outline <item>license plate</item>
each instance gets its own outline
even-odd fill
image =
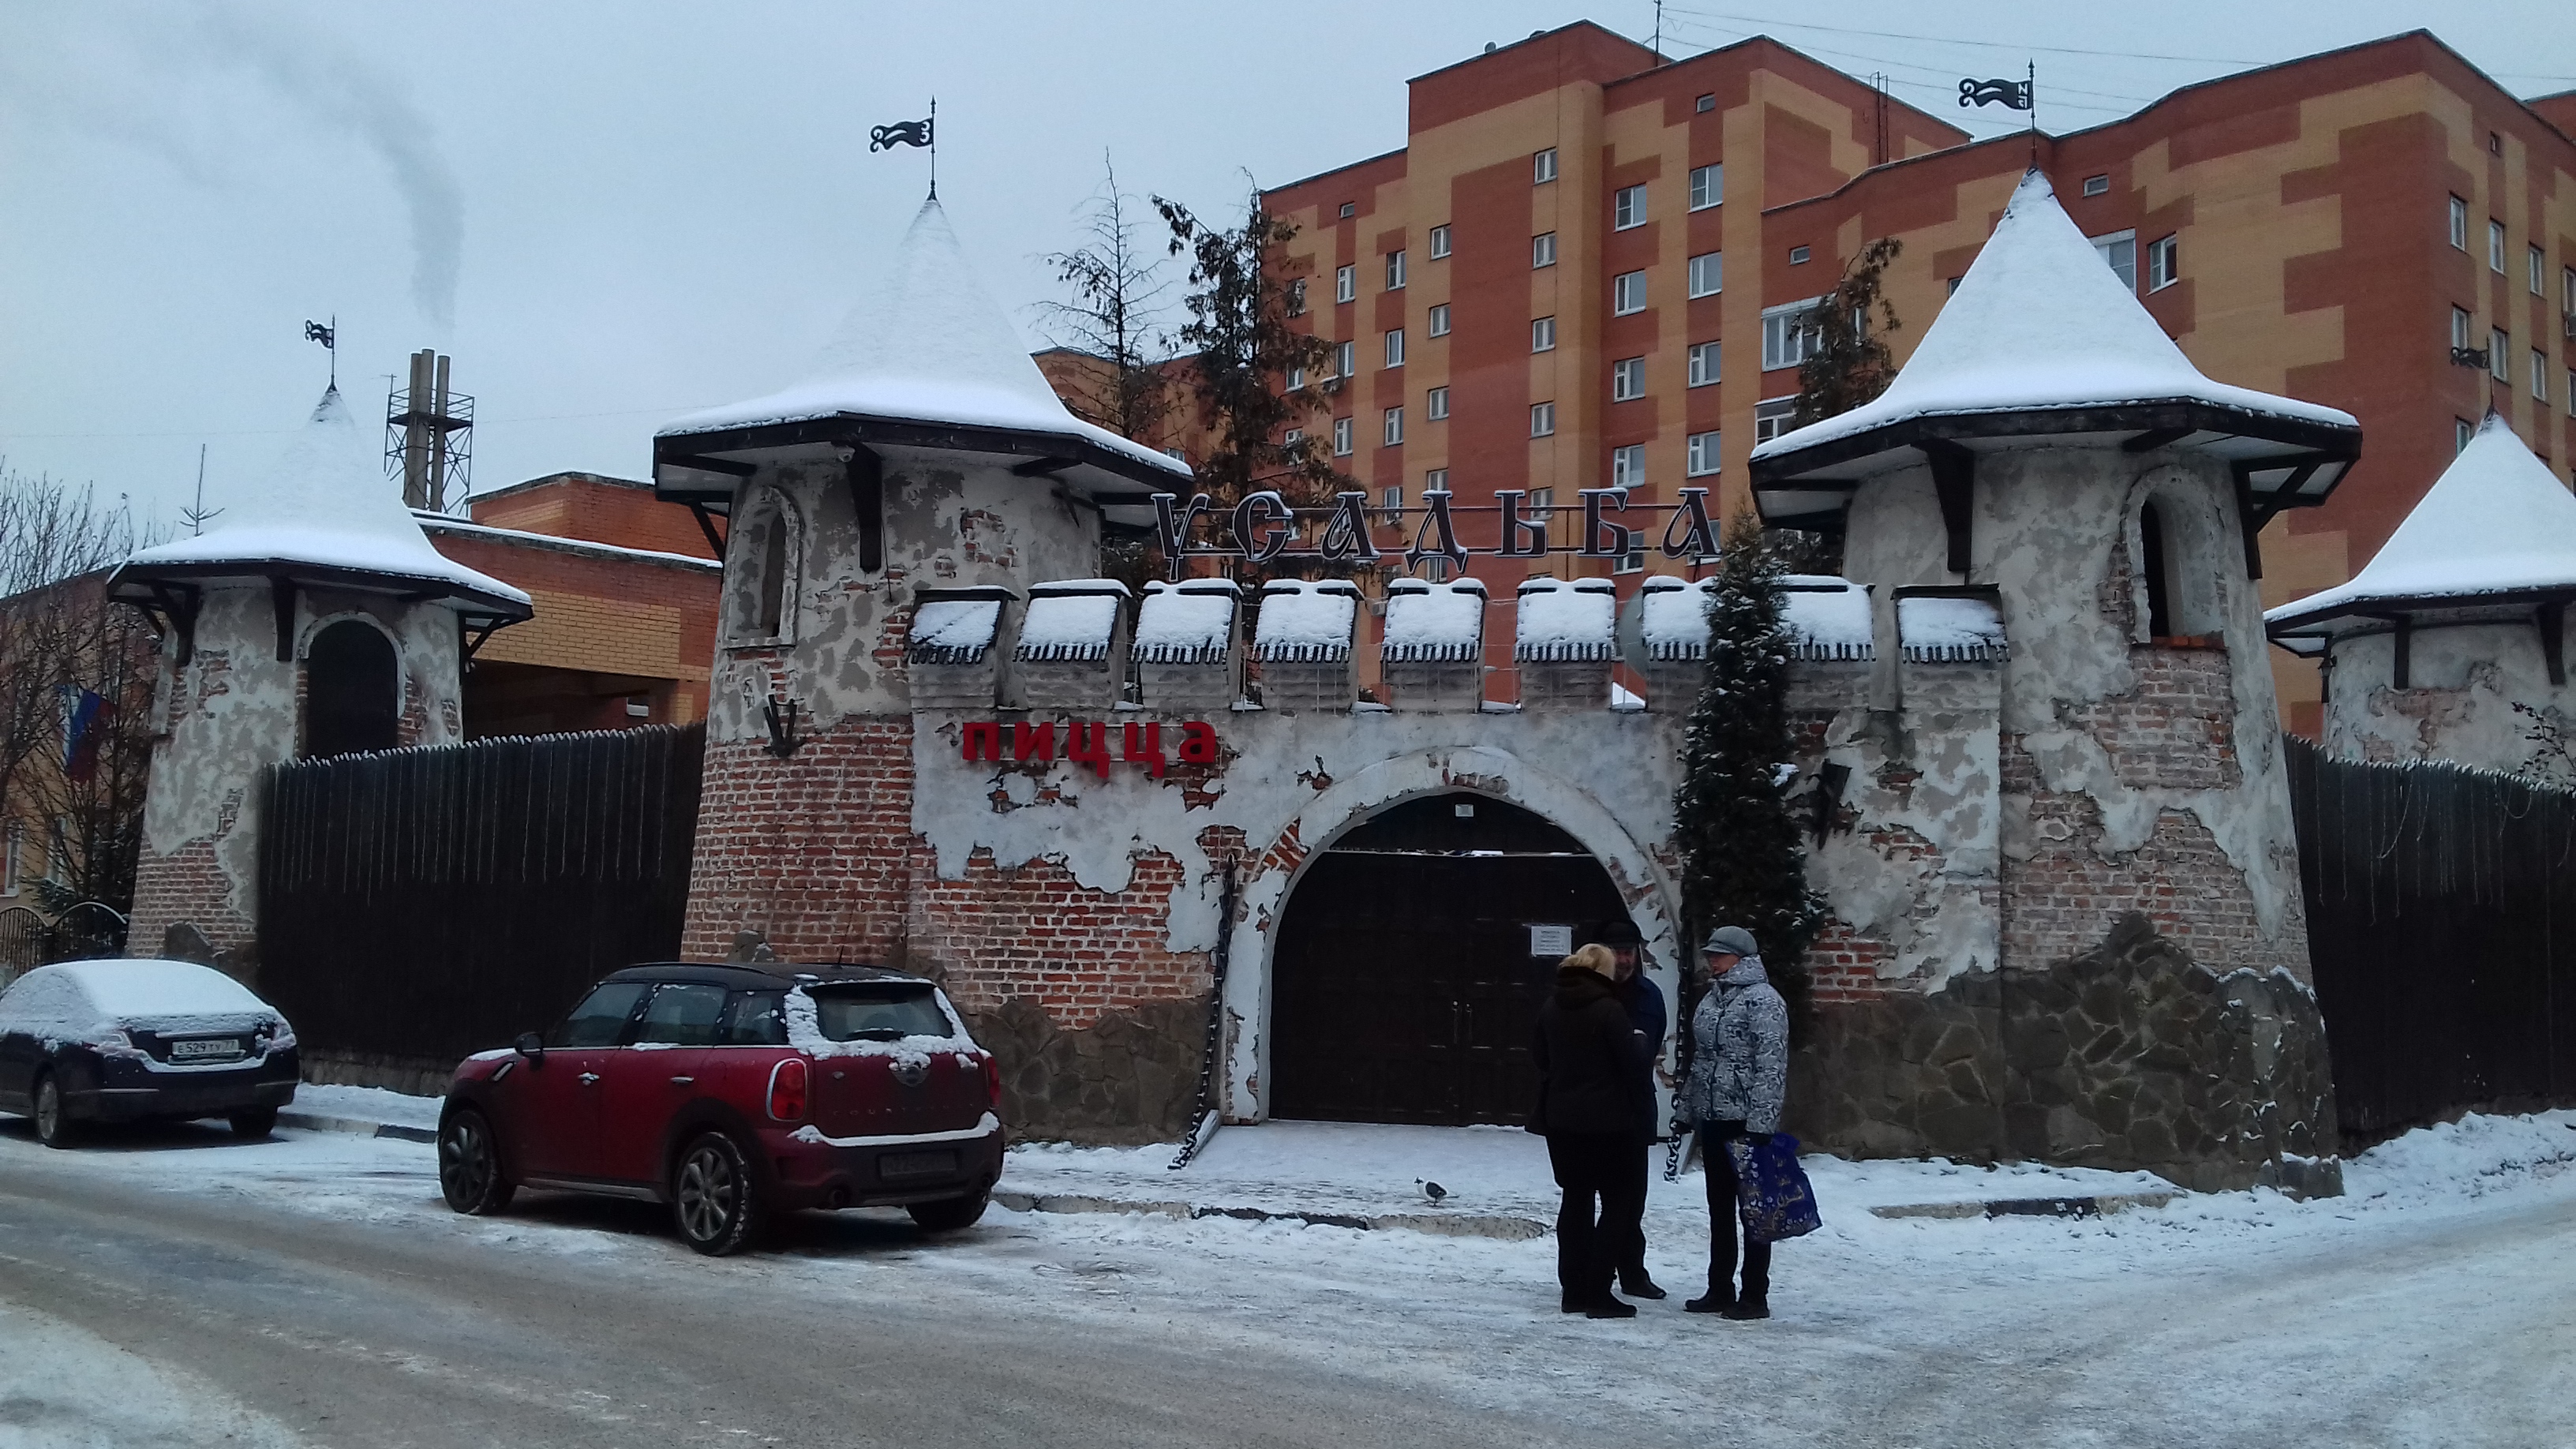
[[[170,1059],[174,1061],[191,1061],[233,1059],[243,1055],[241,1044],[236,1039],[214,1039],[210,1040],[177,1040],[169,1044]]]
[[[880,1175],[885,1178],[914,1177],[953,1173],[957,1167],[957,1153],[953,1150],[884,1153],[879,1159]]]

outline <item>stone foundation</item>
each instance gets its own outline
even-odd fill
[[[2312,994],[2284,973],[2210,972],[2135,914],[2123,918],[2095,950],[2047,966],[1965,974],[1932,993],[1891,992],[1877,1000],[1819,1006],[1813,1038],[1793,1058],[1788,1129],[1820,1148],[1855,1157],[1934,1155],[2149,1171],[2192,1190],[2229,1190],[2269,1184],[2295,1195],[2339,1195],[2338,1137],[2323,1027]]]

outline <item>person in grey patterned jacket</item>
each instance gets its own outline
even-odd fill
[[[1686,1301],[1685,1310],[1740,1319],[1768,1318],[1770,1243],[1744,1243],[1740,1290],[1737,1284],[1738,1186],[1734,1163],[1724,1144],[1732,1138],[1776,1133],[1785,1098],[1789,1021],[1784,1000],[1768,981],[1754,937],[1739,926],[1713,930],[1703,947],[1713,984],[1692,1015],[1693,1064],[1676,1102],[1681,1119],[1695,1126],[1711,1218],[1711,1261],[1707,1296]]]

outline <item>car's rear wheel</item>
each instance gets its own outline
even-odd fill
[[[738,1252],[756,1235],[762,1214],[757,1186],[744,1153],[730,1137],[710,1131],[692,1140],[682,1151],[674,1168],[671,1193],[677,1227],[685,1242],[702,1254],[717,1256]]]
[[[33,1094],[33,1117],[39,1142],[50,1148],[66,1148],[77,1139],[77,1128],[71,1119],[55,1074],[48,1072],[38,1077]]]
[[[989,1189],[961,1197],[907,1205],[907,1211],[919,1227],[927,1231],[942,1232],[958,1230],[971,1226],[981,1219],[990,1201]]]
[[[236,1136],[251,1140],[266,1139],[274,1132],[279,1116],[279,1109],[272,1106],[261,1106],[233,1112],[228,1117],[229,1126]]]
[[[506,1209],[516,1189],[503,1173],[494,1135],[487,1119],[478,1111],[467,1107],[451,1114],[440,1128],[437,1145],[440,1183],[447,1204],[458,1213],[490,1216]]]

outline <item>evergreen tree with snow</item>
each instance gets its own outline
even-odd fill
[[[1803,1022],[1811,991],[1803,956],[1826,916],[1822,898],[1806,886],[1799,832],[1786,800],[1782,766],[1793,754],[1785,700],[1791,644],[1782,619],[1779,586],[1784,569],[1778,547],[1748,512],[1737,514],[1726,529],[1708,609],[1709,628],[1704,679],[1686,729],[1683,780],[1675,794],[1675,836],[1682,858],[1682,905],[1685,929],[1692,947],[1718,925],[1738,925],[1753,932],[1771,980],[1789,1003],[1794,1028]]]

